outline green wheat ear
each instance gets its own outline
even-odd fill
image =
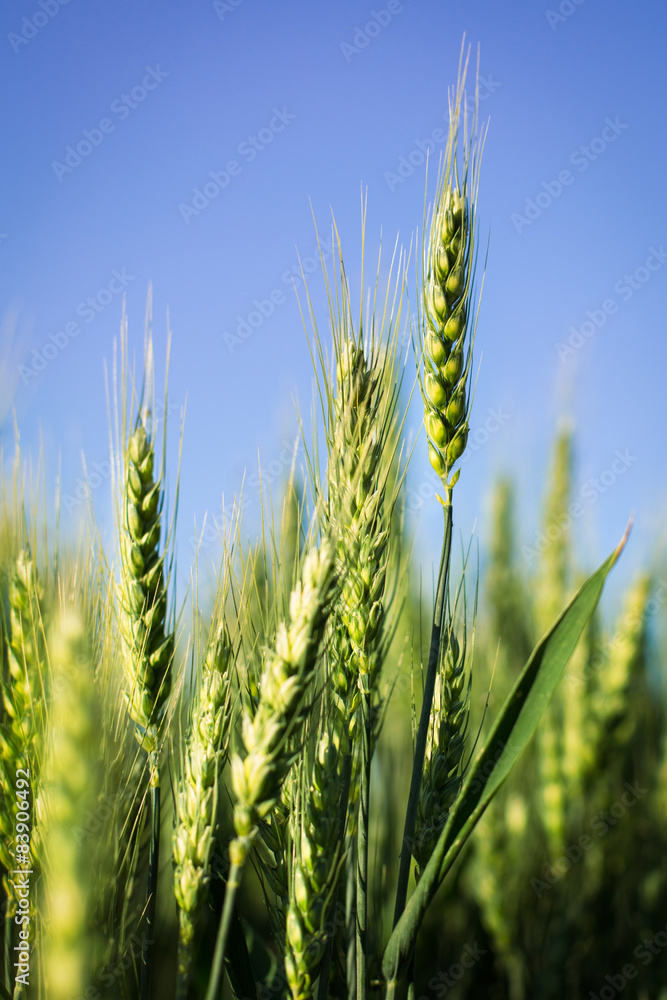
[[[449,493],[458,478],[458,473],[450,480],[450,473],[466,448],[469,426],[469,382],[474,334],[474,275],[476,240],[476,210],[479,164],[484,137],[476,133],[476,112],[469,131],[464,99],[465,70],[460,79],[454,100],[450,102],[450,122],[443,169],[440,174],[428,239],[424,243],[421,290],[422,306],[419,329],[421,362],[420,375],[430,462]],[[462,165],[459,169],[457,150],[461,129],[463,133]]]
[[[0,746],[2,761],[0,780],[6,803],[15,802],[15,776],[17,768],[30,769],[32,801],[39,790],[39,764],[38,741],[42,734],[43,716],[42,681],[45,656],[40,605],[42,598],[42,589],[38,579],[34,562],[28,549],[22,549],[17,557],[10,580],[9,594],[10,628],[7,675],[2,681],[2,698],[6,717],[0,729]],[[16,804],[10,809],[0,809],[0,861],[7,872],[15,868],[11,847],[14,838]],[[5,875],[4,884],[8,900],[8,915],[16,913],[17,899],[13,885]],[[31,841],[31,847],[35,852],[37,840]],[[36,828],[32,836],[36,838]]]
[[[128,713],[138,726],[137,737],[149,754],[157,750],[157,732],[171,688],[171,668],[174,650],[174,634],[166,631],[167,591],[165,580],[164,554],[160,554],[161,522],[163,499],[162,478],[154,476],[155,454],[154,443],[148,431],[149,413],[143,409],[127,444],[122,519],[121,560],[122,569],[120,590],[121,608],[120,626],[126,649],[125,664]]]
[[[571,582],[571,534],[561,526],[571,498],[573,463],[573,444],[571,428],[565,427],[559,431],[555,443],[545,505],[544,529],[548,536],[555,526],[557,533],[542,554],[535,586],[535,617],[538,636],[546,630],[564,605]],[[566,688],[562,685],[557,690],[542,720],[537,735],[538,757],[542,783],[542,817],[551,851],[557,856],[566,836],[567,808],[563,742],[565,733]]]
[[[293,1000],[309,1000],[313,995],[313,985],[318,975],[328,936],[327,926],[335,893],[344,840],[340,814],[340,798],[343,784],[339,771],[339,750],[326,731],[317,740],[314,753],[305,760],[304,774],[307,784],[297,795],[292,823],[293,856],[289,874],[289,905],[286,921],[285,973]]]
[[[318,654],[328,618],[328,605],[335,586],[333,545],[326,539],[306,555],[301,576],[290,596],[289,619],[278,627],[273,649],[267,651],[259,688],[259,703],[254,716],[245,711],[243,718],[243,741],[247,754],[244,759],[236,753],[231,762],[233,787],[237,800],[234,812],[234,824],[237,836],[230,846],[230,857],[234,865],[242,866],[260,823],[274,807],[280,795],[281,787],[291,761],[287,740],[303,711],[307,690],[314,677]]]
[[[230,735],[232,647],[226,625],[222,624],[213,630],[202,668],[190,728],[185,741],[183,771],[176,793],[176,825],[173,842],[175,895],[179,913],[179,935],[180,943],[179,974],[187,977],[189,973],[190,951],[194,939],[197,913],[201,905],[209,861],[215,834],[215,820],[220,774],[226,760]]]
[[[94,682],[90,643],[82,619],[76,611],[67,610],[50,634],[50,649],[53,672],[52,694],[49,718],[49,738],[40,810],[44,833],[44,941],[43,970],[47,995],[54,1000],[64,1000],[86,994],[94,981],[96,966],[95,949],[99,942],[90,926],[95,901],[91,892],[90,868],[99,858],[91,859],[91,843],[81,844],[73,832],[87,810],[94,812],[103,783],[101,748],[102,720]]]
[[[461,645],[452,631],[445,639],[441,657],[441,664],[436,680],[431,712],[412,853],[416,861],[415,874],[417,881],[428,862],[447,819],[450,809],[460,790],[463,778],[462,769],[469,712],[470,683],[466,673],[466,639],[464,631]]]

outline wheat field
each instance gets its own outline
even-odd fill
[[[220,529],[220,558],[214,587],[200,588],[196,563],[186,600],[177,600],[175,535],[179,474],[166,463],[168,390],[157,389],[153,338],[147,334],[140,366],[130,360],[126,320],[120,333],[111,422],[115,542],[111,547],[90,513],[77,545],[45,527],[43,486],[31,484],[17,444],[14,479],[4,484],[0,546],[2,604],[1,847],[4,939],[2,997],[86,998],[253,998],[487,997],[512,1000],[615,995],[632,979],[630,996],[667,998],[667,763],[661,660],[653,632],[664,615],[665,587],[656,564],[625,584],[624,608],[610,627],[598,607],[604,585],[627,540],[627,533],[597,570],[582,566],[569,529],[550,531],[570,505],[575,441],[570,427],[559,429],[544,499],[545,544],[529,566],[520,559],[515,492],[510,473],[494,489],[488,554],[480,572],[470,545],[459,571],[452,555],[457,491],[474,406],[477,336],[485,337],[478,200],[485,135],[465,54],[450,100],[447,150],[430,180],[417,266],[399,245],[354,302],[334,221],[334,264],[322,260],[329,314],[322,316],[306,290],[301,302],[315,385],[312,420],[300,419],[305,461],[264,504],[262,537],[245,541],[240,502]],[[412,448],[424,449],[440,482],[441,552],[432,590],[423,584],[405,523],[405,485]],[[411,397],[423,403],[424,432],[413,445],[404,432]],[[488,268],[503,267],[490,248]]]

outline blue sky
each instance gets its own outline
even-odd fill
[[[302,257],[322,324],[326,319],[311,207],[321,232],[335,212],[353,282],[360,265],[360,191],[368,192],[367,264],[398,235],[407,246],[423,219],[425,141],[438,152],[449,87],[455,80],[462,35],[481,50],[481,115],[490,122],[481,175],[479,223],[489,253],[476,350],[480,366],[469,450],[456,495],[456,526],[466,540],[474,527],[485,540],[489,484],[501,470],[515,471],[520,484],[521,542],[533,547],[550,444],[559,418],[575,421],[577,448],[575,491],[582,511],[575,517],[582,564],[593,566],[615,545],[632,510],[637,522],[619,583],[663,546],[666,485],[665,417],[667,233],[664,43],[667,17],[663,4],[595,0],[499,3],[425,0],[272,4],[264,0],[187,3],[10,0],[0,12],[0,78],[5,145],[0,192],[0,317],[2,324],[3,444],[8,451],[13,436],[11,405],[15,407],[25,449],[36,449],[41,428],[51,483],[61,456],[63,488],[72,521],[83,511],[75,502],[82,452],[99,473],[94,498],[101,520],[108,519],[107,422],[103,366],[119,330],[124,295],[132,347],[140,351],[148,286],[152,281],[158,374],[163,370],[167,309],[172,332],[170,446],[176,456],[178,414],[187,398],[178,543],[181,568],[191,563],[193,526],[238,492],[246,470],[246,531],[253,536],[258,527],[257,454],[279,484],[295,434],[294,398],[307,416],[312,393],[311,365],[291,276]],[[441,524],[422,436],[410,472],[412,520],[426,567]],[[416,406],[408,424],[416,433],[421,416]]]

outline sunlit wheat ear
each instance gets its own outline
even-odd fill
[[[541,553],[535,581],[535,606],[536,630],[541,635],[560,612],[568,596],[572,570],[572,543],[571,518],[567,512],[571,501],[574,457],[573,452],[573,436],[571,426],[560,429],[555,441],[544,504],[543,531],[547,541]]]
[[[592,714],[595,730],[592,739],[596,753],[596,763],[601,766],[609,740],[622,745],[628,743],[637,723],[627,712],[627,706],[631,696],[631,686],[643,664],[645,654],[648,628],[648,608],[652,582],[649,575],[641,574],[633,584],[626,597],[622,616],[613,637],[603,652],[602,662],[598,662],[593,676],[592,695]]]
[[[17,769],[29,770],[33,804],[39,792],[41,747],[44,705],[42,684],[47,672],[41,612],[42,591],[33,559],[27,549],[22,549],[17,558],[10,578],[9,595],[9,626],[7,670],[2,680],[2,697],[5,717],[0,728],[2,803],[0,807],[0,860],[7,873],[14,868],[14,849],[16,798],[14,791]],[[14,885],[5,874],[4,886],[7,893],[9,917],[16,912],[17,899]],[[37,861],[38,831],[34,822],[31,840],[33,861]]]
[[[507,957],[515,947],[519,910],[524,897],[520,896],[525,884],[521,882],[523,857],[532,858],[535,834],[531,827],[528,807],[529,801],[520,793],[513,793],[508,798],[503,812],[503,800],[492,803],[480,823],[469,870],[463,878],[470,883],[470,890],[480,908],[481,920],[498,954]]]
[[[390,513],[386,504],[387,469],[383,467],[383,456],[387,443],[383,419],[386,415],[379,372],[369,365],[362,347],[349,338],[343,345],[338,364],[338,391],[335,402],[337,422],[333,455],[335,467],[329,481],[330,515],[339,532],[337,559],[340,574],[344,579],[339,607],[340,619],[348,634],[353,655],[351,665],[355,675],[370,676],[373,655],[382,626],[384,609],[383,604],[387,565]]]
[[[155,478],[155,449],[149,428],[150,415],[143,410],[127,443],[122,517],[120,601],[121,605],[120,626],[125,646],[125,672],[129,714],[138,727],[137,736],[144,748],[151,754],[157,750],[157,730],[171,687],[171,669],[174,647],[174,635],[165,628],[167,609],[167,591],[165,579],[164,556],[160,552],[163,485],[160,478]]]
[[[568,528],[567,511],[571,496],[573,455],[571,428],[564,428],[557,434],[544,506],[544,531],[549,541],[541,554],[535,586],[535,621],[537,634],[541,635],[559,613],[567,598],[570,584],[571,538]],[[564,684],[556,692],[541,722],[537,735],[538,757],[542,788],[542,819],[552,853],[556,856],[562,847],[566,832],[566,818],[567,806],[563,768],[565,727],[565,695],[567,688]]]
[[[327,926],[331,919],[331,909],[341,857],[343,841],[340,812],[341,782],[338,765],[339,751],[325,732],[317,742],[310,766],[305,768],[306,784],[297,796],[292,828],[294,850],[289,879],[289,905],[286,924],[285,972],[293,1000],[307,1000],[313,996],[313,985],[317,977],[329,933]]]
[[[94,683],[89,641],[81,617],[69,609],[51,632],[50,643],[53,678],[43,796],[40,806],[45,855],[44,872],[43,967],[45,995],[54,1000],[62,1000],[85,995],[93,983],[97,969],[96,938],[91,926],[91,916],[94,903],[91,891],[91,866],[99,865],[95,838],[83,843],[73,834],[87,810],[94,811],[103,781],[100,747],[101,719]]]
[[[583,792],[582,783],[590,772],[595,758],[595,748],[591,739],[593,726],[590,687],[587,677],[587,666],[595,654],[597,622],[591,621],[587,627],[568,665],[560,692],[563,708],[562,761],[562,775],[568,800],[581,799]]]
[[[328,466],[328,516],[337,533],[337,572],[342,582],[341,593],[331,621],[330,653],[334,739],[344,753],[353,753],[354,759],[350,785],[350,835],[356,835],[361,773],[359,756],[362,735],[369,730],[374,667],[384,616],[384,596],[388,551],[390,511],[387,502],[387,466],[383,464],[383,453],[387,454],[388,442],[384,439],[392,424],[383,423],[388,402],[383,396],[379,369],[374,370],[372,353],[370,364],[363,347],[351,336],[337,344],[336,394],[334,398]]]
[[[463,756],[465,749],[469,710],[470,685],[466,670],[466,648],[465,631],[461,645],[451,630],[441,653],[442,660],[436,683],[432,705],[412,853],[416,861],[415,875],[418,880],[429,859],[448,817],[449,811],[461,788]]]
[[[454,97],[450,102],[450,119],[447,143],[428,235],[424,242],[421,288],[422,307],[419,320],[420,374],[430,461],[447,490],[455,484],[459,473],[450,476],[466,447],[469,427],[470,381],[475,320],[474,274],[476,254],[476,211],[479,163],[485,135],[477,133],[476,111],[470,126],[467,119],[463,74]],[[457,150],[462,134],[462,157],[459,163]]]
[[[226,625],[222,624],[215,629],[209,643],[202,669],[189,732],[185,739],[183,770],[176,792],[176,827],[174,833],[174,879],[176,900],[179,910],[180,941],[182,946],[181,965],[185,963],[194,937],[197,913],[201,905],[215,829],[215,820],[220,774],[226,760],[230,738],[232,647]]]
[[[258,546],[242,553],[241,574],[242,608],[239,665],[243,680],[239,689],[245,719],[253,719],[259,705],[262,673],[266,659],[266,650],[275,646],[275,636],[289,614],[290,598],[295,582],[301,575],[305,529],[304,495],[296,477],[295,466],[297,449],[295,445],[291,466],[280,504],[276,502],[270,483],[262,481],[262,536]],[[289,820],[292,810],[292,771],[298,769],[304,732],[301,724],[293,725],[286,742],[286,751],[293,766],[286,776],[274,806],[261,820],[253,845],[253,861],[260,879],[273,938],[279,952],[283,952],[288,898],[287,876],[289,852]]]
[[[361,690],[377,688],[379,642],[386,612],[385,591],[391,517],[400,479],[397,445],[399,434],[397,404],[403,369],[397,358],[404,280],[404,260],[393,257],[385,290],[380,293],[378,278],[358,321],[353,319],[341,248],[336,234],[334,240],[341,265],[330,273],[324,266],[333,344],[332,360],[327,359],[312,306],[308,300],[313,331],[313,352],[324,419],[327,452],[326,481],[321,483],[317,469],[311,464],[315,494],[322,498],[322,518],[335,531],[337,571],[342,583],[342,594],[333,614],[329,648],[329,659],[334,696],[333,720],[339,745],[346,753],[355,723]]]
[[[301,578],[291,594],[289,619],[278,628],[274,649],[267,651],[259,687],[259,702],[254,716],[244,711],[242,733],[246,756],[234,755],[232,759],[232,784],[237,800],[234,812],[235,839],[230,846],[230,855],[233,865],[243,865],[260,822],[274,806],[280,795],[281,785],[291,761],[287,740],[304,709],[308,689],[314,677],[320,645],[327,622],[327,609],[334,587],[334,556],[332,543],[325,539],[317,549],[312,550],[305,559]]]

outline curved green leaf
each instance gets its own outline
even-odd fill
[[[503,706],[483,747],[469,768],[467,777],[431,857],[409,902],[391,936],[383,955],[383,974],[388,982],[395,982],[403,972],[412,952],[426,910],[456,858],[488,805],[509,774],[514,764],[528,743],[600,598],[606,578],[624,546],[629,532],[629,526],[619,546],[579,590],[552,627],[537,645]]]

